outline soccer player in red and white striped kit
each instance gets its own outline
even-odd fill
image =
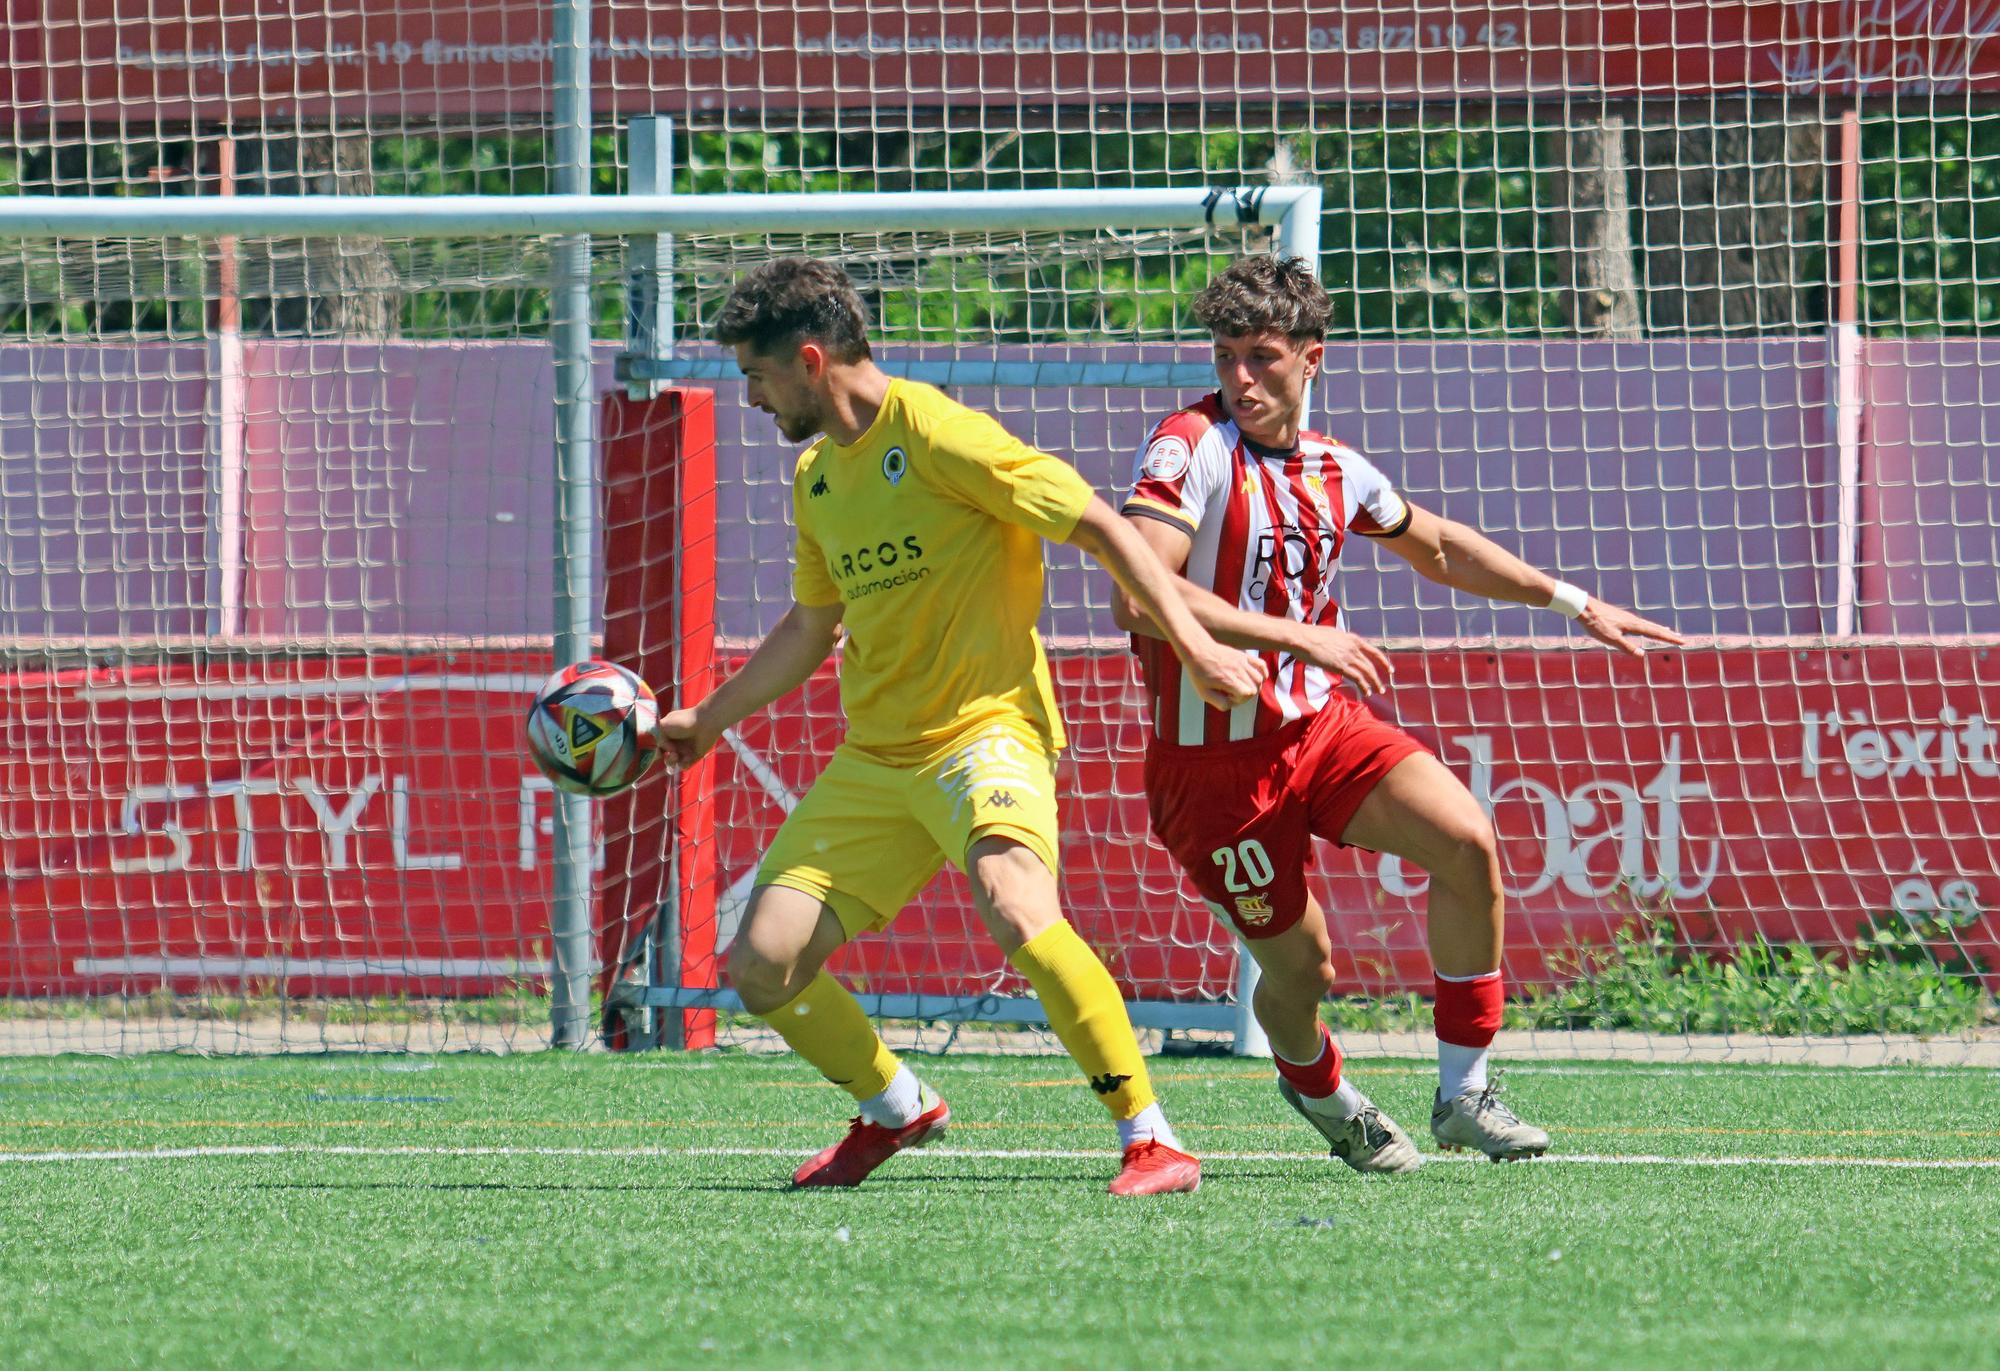
[[[1329,299],[1302,259],[1243,258],[1194,298],[1194,314],[1212,335],[1219,390],[1157,424],[1140,453],[1124,513],[1169,568],[1199,622],[1222,642],[1261,653],[1268,672],[1258,697],[1225,711],[1204,704],[1159,632],[1127,596],[1115,608],[1142,661],[1153,713],[1145,776],[1152,828],[1215,912],[1233,922],[1262,971],[1252,1006],[1274,1049],[1281,1095],[1331,1143],[1332,1154],[1360,1172],[1407,1172],[1422,1162],[1408,1135],[1341,1076],[1341,1055],[1318,1014],[1333,977],[1326,919],[1303,879],[1315,834],[1337,844],[1392,853],[1429,872],[1428,937],[1434,968],[1440,1080],[1430,1126],[1442,1147],[1476,1149],[1497,1160],[1541,1155],[1550,1138],[1501,1103],[1488,1081],[1487,1053],[1501,1020],[1503,896],[1494,828],[1467,788],[1421,744],[1337,689],[1341,678],[1372,695],[1388,685],[1387,656],[1340,627],[1331,574],[1350,533],[1378,540],[1430,580],[1478,595],[1557,610],[1608,646],[1638,655],[1637,637],[1679,644],[1679,635],[1544,574],[1473,530],[1408,503],[1365,456],[1300,425],[1309,385],[1322,366]]]

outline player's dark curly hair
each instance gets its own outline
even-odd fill
[[[782,257],[762,264],[739,279],[713,323],[712,336],[717,343],[731,347],[748,343],[758,354],[769,355],[809,341],[822,345],[834,361],[853,362],[871,357],[862,305],[851,280],[839,266],[807,257]]]
[[[1276,332],[1296,342],[1323,340],[1331,309],[1331,300],[1304,258],[1263,255],[1240,259],[1193,298],[1192,309],[1197,320],[1214,335],[1231,338]]]

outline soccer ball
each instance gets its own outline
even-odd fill
[[[658,703],[650,687],[634,673],[608,661],[592,660],[559,669],[537,690],[527,718],[527,751],[542,772],[562,791],[604,797],[626,789],[644,774],[659,755],[650,738],[658,718]]]

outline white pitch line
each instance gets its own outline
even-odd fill
[[[359,1157],[559,1157],[616,1159],[651,1159],[721,1157],[795,1160],[808,1154],[804,1150],[766,1147],[655,1147],[615,1148],[484,1146],[222,1145],[184,1148],[0,1152],[0,1164],[176,1160],[237,1157],[308,1156]],[[1558,1153],[1535,1160],[1533,1166],[1657,1166],[1710,1168],[1779,1167],[1827,1169],[1850,1168],[1964,1170],[2000,1169],[2000,1158],[1922,1159],[1910,1158],[1617,1155]],[[931,1148],[911,1152],[912,1157],[951,1160],[1109,1160],[1113,1154],[1107,1149],[979,1149]],[[1204,1152],[1204,1160],[1222,1162],[1317,1162],[1324,1154],[1293,1152]],[[1426,1154],[1426,1162],[1477,1162],[1485,1159],[1467,1154]]]

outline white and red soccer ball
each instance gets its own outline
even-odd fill
[[[637,675],[624,667],[602,660],[591,660],[559,669],[537,690],[527,718],[527,751],[542,772],[561,790],[600,797],[617,793],[637,781],[655,762],[659,751],[650,740],[660,712],[653,690]]]

